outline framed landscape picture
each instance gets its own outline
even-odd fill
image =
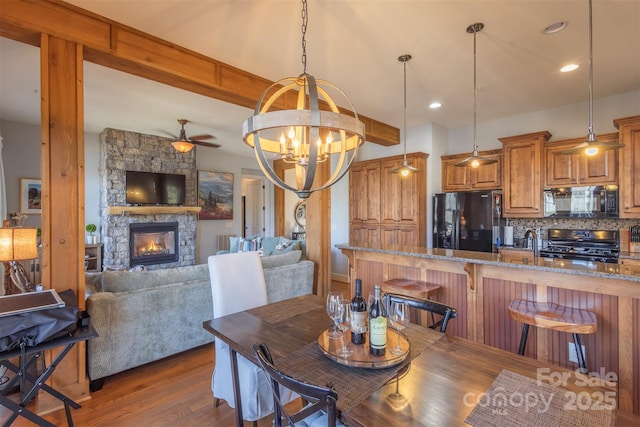
[[[39,179],[20,178],[20,213],[27,214],[41,214],[41,180]]]
[[[216,172],[198,171],[198,204],[201,208],[199,215],[199,220],[222,220],[233,219],[233,173]]]

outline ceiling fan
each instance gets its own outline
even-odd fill
[[[181,153],[185,153],[191,150],[194,145],[198,145],[215,148],[220,147],[220,144],[205,141],[208,139],[215,139],[215,136],[207,134],[193,136],[189,138],[186,136],[185,125],[190,122],[186,119],[177,119],[181,126],[179,136],[167,133],[175,139],[171,143],[174,148]]]

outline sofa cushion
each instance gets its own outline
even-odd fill
[[[102,274],[102,290],[105,292],[122,292],[153,287],[162,286],[168,284],[187,282],[196,282],[202,280],[203,273],[208,274],[208,266],[205,264],[177,268],[135,272],[123,271],[104,271]]]
[[[276,267],[298,263],[300,260],[302,252],[299,250],[295,250],[280,254],[265,256],[261,257],[262,265],[263,269]]]
[[[264,252],[264,255],[272,255],[277,245],[279,245],[282,239],[283,238],[279,236],[277,237],[265,236],[262,240],[262,248]]]

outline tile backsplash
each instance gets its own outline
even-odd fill
[[[548,229],[578,229],[601,230],[618,230],[621,228],[626,228],[640,224],[640,220],[636,219],[612,219],[550,218],[509,218],[507,224],[514,227],[514,240],[522,239],[527,229],[541,229],[542,238],[546,241]]]

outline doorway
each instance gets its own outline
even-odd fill
[[[267,212],[266,207],[268,203],[267,188],[267,183],[264,176],[243,174],[241,179],[242,193],[242,233],[244,238],[259,235],[266,236],[271,229],[268,225]]]

